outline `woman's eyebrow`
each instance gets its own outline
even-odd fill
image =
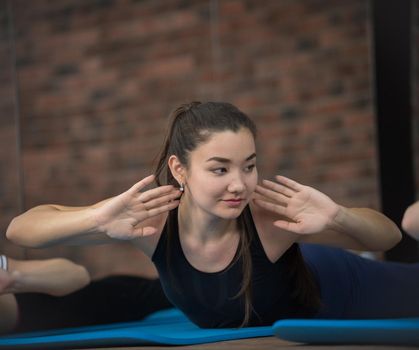
[[[231,161],[231,160],[226,158],[220,157],[214,156],[216,157],[212,157],[206,160],[206,162],[213,161],[215,161],[223,163],[230,163]],[[256,157],[256,153],[254,153],[245,159],[245,161],[248,161]]]

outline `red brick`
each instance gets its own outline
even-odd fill
[[[150,172],[153,158],[159,151],[169,111],[184,101],[218,99],[235,103],[259,123],[259,173],[267,179],[279,172],[325,191],[337,200],[353,205],[378,207],[377,164],[370,58],[370,9],[365,1],[340,2],[335,0],[324,2],[303,0],[291,1],[223,1],[218,3],[218,13],[211,13],[210,2],[154,1],[141,2],[119,1],[108,2],[77,0],[15,0],[14,6],[21,120],[22,154],[25,187],[20,190],[15,171],[2,165],[0,176],[13,181],[5,199],[6,217],[10,218],[18,212],[17,195],[22,189],[28,207],[48,201],[79,205],[94,202],[122,191]],[[105,258],[110,249],[96,248],[98,262],[88,259],[89,247],[81,253],[73,250],[42,251],[41,256],[63,254],[85,263],[98,276],[110,268]],[[0,159],[11,164],[18,161],[16,143],[11,141],[13,118],[9,111],[0,124],[0,142],[10,153],[0,151]],[[14,111],[11,76],[6,74],[2,82],[0,101],[1,110]],[[124,266],[124,253],[141,260],[137,253],[122,246],[115,247],[115,271],[134,270]],[[416,174],[419,174],[419,96],[414,106]],[[11,62],[4,37],[0,37],[0,62]],[[419,55],[419,31],[416,29],[416,56]],[[419,74],[416,66],[415,81],[419,81]],[[6,225],[4,220],[0,224],[4,232]],[[419,14],[414,27],[419,28]],[[5,11],[3,2],[0,11]]]

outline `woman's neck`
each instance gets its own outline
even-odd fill
[[[227,235],[237,233],[237,220],[233,219],[229,220],[220,218],[212,215],[190,204],[185,201],[181,201],[178,210],[178,218],[179,232],[182,232],[182,235],[194,236],[195,239],[197,239],[203,243],[210,241],[218,240]]]

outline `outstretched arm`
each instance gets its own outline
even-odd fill
[[[402,221],[402,228],[410,235],[417,240],[419,240],[419,200],[408,207],[405,212]]]
[[[6,232],[7,237],[15,243],[25,246],[34,247],[43,247],[59,243],[72,244],[104,243],[112,238],[127,240],[150,235],[156,233],[156,227],[152,225],[148,219],[153,218],[174,208],[178,205],[179,191],[172,186],[162,186],[145,191],[142,190],[153,182],[155,176],[149,176],[138,182],[128,190],[117,196],[88,207],[69,207],[58,205],[42,205],[34,208],[13,219]]]
[[[376,211],[366,208],[347,208],[337,204],[327,196],[314,188],[300,184],[288,178],[281,176],[276,176],[276,182],[264,180],[262,186],[257,186],[255,203],[261,207],[277,215],[273,223],[277,228],[292,232],[298,235],[298,240],[302,242],[325,244],[351,249],[374,251],[381,251],[389,249],[399,242],[401,238],[400,230],[390,219]]]

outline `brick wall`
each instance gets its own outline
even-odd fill
[[[16,130],[12,112],[0,124],[1,139],[0,158],[9,166],[0,168],[0,179],[7,179],[0,189],[8,195],[2,200],[7,220],[18,212],[18,192],[23,191],[25,209],[48,202],[70,205],[85,205],[119,193],[151,171],[151,165],[161,143],[169,111],[184,101],[218,99],[232,102],[252,117],[259,126],[259,173],[268,179],[278,172],[320,189],[345,205],[379,208],[375,135],[372,100],[369,1],[361,0],[348,2],[307,0],[257,1],[203,1],[55,0],[13,0],[13,18],[15,23],[17,64],[24,186],[20,189],[16,169]],[[142,255],[127,245],[78,249],[27,250],[28,257],[66,255],[87,265],[95,275],[123,271],[134,273],[143,260]],[[13,85],[8,75],[2,82],[1,108],[12,109]],[[0,43],[4,60],[8,60],[8,39],[2,35]],[[1,8],[2,24],[6,21],[5,11]],[[153,273],[150,266],[146,264],[146,273]],[[3,219],[1,230],[5,230],[7,221]],[[133,262],[128,267],[125,262],[128,258]]]
[[[412,84],[413,120],[413,142],[415,160],[416,190],[416,196],[419,201],[419,1],[413,1],[414,7],[414,23],[412,36],[413,40],[414,49],[412,59],[413,70],[412,79]]]
[[[16,105],[15,97],[14,68],[12,57],[12,46],[9,17],[9,8],[7,2],[4,1],[0,3],[0,224],[1,232],[5,232],[7,226],[11,219],[19,213],[21,196],[19,178],[20,169],[17,143],[18,136],[17,131],[17,122],[15,109]],[[15,256],[22,257],[23,251],[5,241],[2,234],[0,237],[0,245],[9,252]]]

